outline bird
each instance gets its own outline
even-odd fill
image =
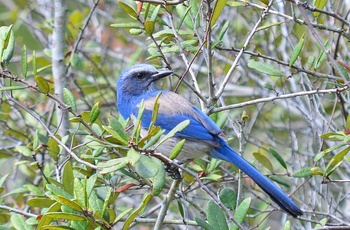
[[[138,116],[139,108],[142,101],[145,109],[142,116],[141,125],[143,130],[147,130],[151,123],[153,110],[156,97],[160,94],[158,99],[159,107],[157,119],[154,125],[159,126],[168,133],[182,121],[189,120],[189,125],[183,130],[178,132],[171,138],[158,147],[156,151],[168,156],[175,145],[180,141],[185,139],[185,143],[180,153],[176,159],[191,159],[208,156],[228,162],[236,166],[251,178],[264,192],[268,194],[273,201],[278,204],[280,208],[292,216],[297,217],[303,214],[302,210],[279,188],[271,181],[243,158],[226,143],[224,134],[212,119],[182,96],[171,91],[158,89],[157,84],[158,80],[171,75],[174,71],[158,69],[149,64],[137,64],[125,69],[118,78],[116,86],[117,96],[117,106],[120,113],[124,119],[130,118],[133,122]]]

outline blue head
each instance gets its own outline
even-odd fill
[[[160,79],[169,75],[173,72],[169,70],[159,70],[151,65],[145,64],[139,64],[130,67],[123,71],[119,78],[117,82],[117,104],[120,111],[124,118],[126,118],[130,115],[131,111],[136,105],[144,96],[148,92],[157,90],[156,82]]]

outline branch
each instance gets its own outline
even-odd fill
[[[44,121],[43,122],[39,115],[34,112],[22,104],[14,98],[6,91],[4,92],[8,100],[12,102],[24,110],[39,122],[44,128],[47,132],[49,137],[50,137],[56,141],[66,152],[78,162],[87,166],[93,169],[99,170],[97,169],[100,169],[96,166],[90,163],[80,159],[77,155],[55,136],[55,134],[51,132],[51,131],[46,125]],[[0,85],[0,89],[4,87],[1,83]]]
[[[13,208],[3,205],[0,205],[0,210],[2,209],[7,210],[11,212],[17,213],[22,215],[25,216],[35,218],[37,218],[37,215],[26,212]]]
[[[66,17],[67,10],[66,0],[54,0],[54,24],[52,38],[52,72],[54,80],[54,91],[58,98],[63,102],[63,90],[67,83],[66,79],[65,56],[64,52],[65,46]],[[68,132],[69,128],[68,112],[65,110],[60,110],[58,105],[56,106],[57,118],[57,124],[61,124],[61,126],[58,126],[58,132],[61,137],[65,136]]]
[[[176,5],[181,4],[186,0],[176,0],[172,1],[162,0],[138,0],[139,2],[148,3],[156,4],[167,5]]]
[[[235,59],[235,60],[231,66],[220,87],[215,96],[218,98],[221,96],[229,80],[231,75],[237,66],[243,54],[247,47],[257,30],[259,26],[264,19],[267,15],[274,1],[272,1],[274,0],[270,1],[268,5],[262,13],[261,17],[259,19],[250,33],[247,38],[243,46],[240,50]]]
[[[289,94],[273,96],[271,97],[263,98],[249,101],[237,104],[225,106],[218,108],[214,108],[209,112],[211,113],[238,108],[244,107],[250,105],[266,102],[272,102],[276,100],[284,99],[289,98],[303,96],[317,94],[322,94],[339,93],[345,91],[350,88],[348,85],[343,86],[345,87],[339,88],[320,90],[318,89],[309,91],[299,92]]]
[[[165,217],[170,204],[173,199],[177,189],[178,189],[179,185],[181,182],[181,180],[174,180],[168,193],[163,199],[162,205],[158,215],[158,217],[154,227],[155,230],[161,229],[164,222]]]

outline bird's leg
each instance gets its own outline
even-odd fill
[[[171,178],[175,180],[179,180],[183,178],[182,177],[179,171],[178,167],[177,167],[174,165],[170,163],[169,163],[165,165],[165,169],[167,173]]]
[[[173,179],[177,180],[182,179],[182,177],[179,171],[179,168],[177,166],[170,163],[166,163],[168,164],[165,164],[165,169],[169,176]],[[186,160],[178,161],[177,164],[179,165],[189,163],[187,162],[192,161],[189,159],[184,159]]]

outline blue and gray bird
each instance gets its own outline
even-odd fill
[[[273,183],[239,155],[225,142],[223,133],[217,125],[204,113],[193,105],[187,100],[181,96],[173,92],[164,90],[158,90],[156,83],[158,80],[170,75],[173,71],[165,70],[159,70],[152,66],[147,64],[139,64],[128,68],[121,74],[117,82],[117,105],[120,112],[124,119],[131,117],[132,120],[138,116],[139,106],[142,100],[144,101],[145,110],[142,119],[142,128],[148,129],[152,119],[152,112],[157,94],[162,93],[158,101],[160,106],[155,126],[160,126],[166,133],[170,131],[181,122],[186,120],[190,121],[189,125],[182,131],[178,132],[175,136],[158,147],[157,151],[167,156],[172,149],[180,140],[185,139],[185,144],[180,154],[176,159],[190,159],[208,156],[232,163],[244,172],[270,196],[272,200],[278,204],[282,209],[294,217],[304,214],[299,207]]]

